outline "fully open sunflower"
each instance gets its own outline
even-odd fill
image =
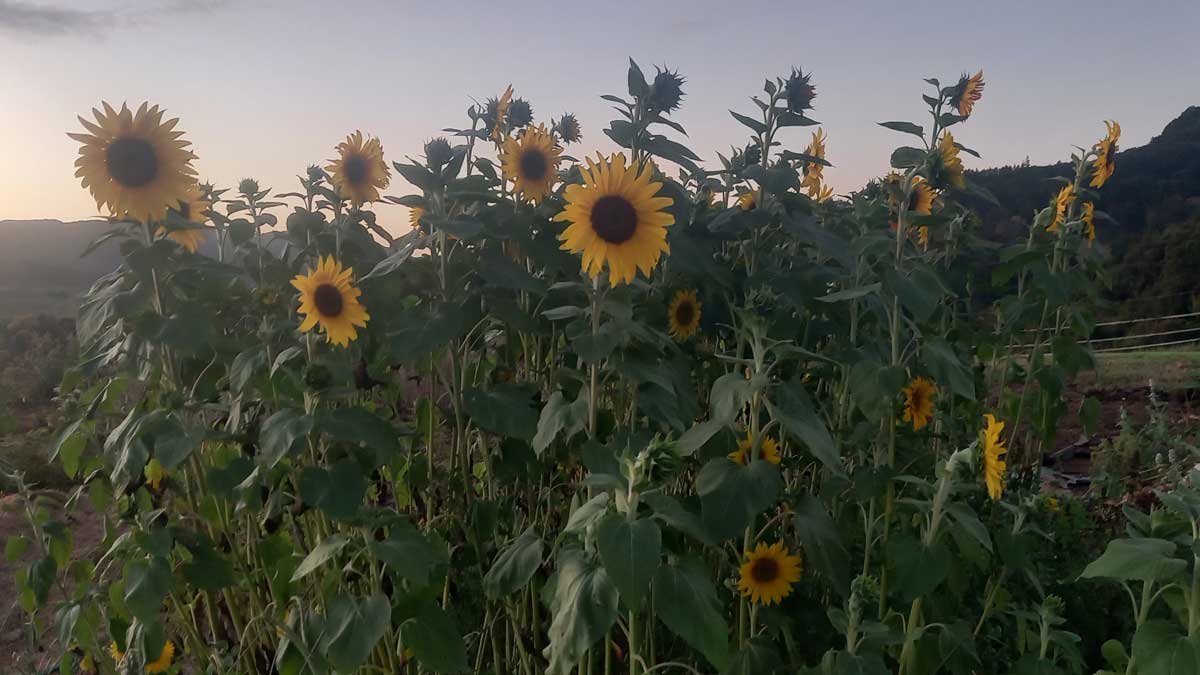
[[[562,150],[557,144],[552,134],[547,131],[544,125],[527,128],[518,138],[505,138],[501,154],[503,176],[514,183],[514,191],[524,199],[537,204],[550,192],[558,176],[558,166]]]
[[[351,341],[357,339],[357,327],[365,326],[370,317],[365,308],[358,299],[362,292],[352,285],[353,268],[343,268],[340,262],[331,256],[320,259],[316,269],[305,275],[297,275],[290,283],[300,292],[300,306],[298,311],[306,316],[300,327],[301,332],[307,332],[319,324],[332,344],[345,346]]]
[[[781,457],[778,450],[778,443],[772,438],[767,436],[762,439],[758,459],[777,465],[781,463]],[[727,457],[738,464],[745,465],[749,463],[753,442],[748,433],[746,438],[739,440],[737,450],[728,454]]]
[[[934,408],[933,398],[937,391],[936,385],[929,379],[921,377],[916,377],[906,386],[902,388],[905,398],[903,421],[912,423],[914,431],[919,431],[929,423],[933,416]]]
[[[350,200],[356,208],[364,203],[376,201],[380,198],[379,190],[387,187],[390,181],[390,172],[384,160],[381,142],[375,137],[364,137],[361,131],[355,131],[336,147],[339,157],[335,160],[331,160],[327,168],[333,185],[341,196]]]
[[[670,304],[668,312],[669,328],[669,334],[679,341],[686,340],[696,333],[699,327],[701,315],[701,306],[695,290],[680,290],[674,296]]]
[[[161,673],[166,672],[171,665],[175,654],[175,647],[172,641],[168,640],[164,645],[158,657],[152,661],[148,661],[145,665],[145,672],[149,674]],[[120,650],[114,641],[109,648],[110,655],[118,664],[124,659],[125,653]]]
[[[963,163],[951,132],[946,130],[938,146],[933,165],[933,182],[939,187],[952,186],[961,189],[965,187],[965,180]]]
[[[950,101],[952,105],[962,117],[968,117],[972,112],[974,104],[981,99],[985,84],[981,70],[972,76],[963,75],[956,87]]]
[[[193,185],[173,209],[184,221],[201,227],[207,220],[207,212],[211,207],[211,202],[205,200],[199,186]],[[190,253],[195,253],[206,238],[206,230],[202,227],[168,230],[160,225],[156,233],[159,237],[164,235]]]
[[[742,596],[747,597],[756,604],[770,605],[780,602],[792,592],[792,586],[800,579],[802,572],[800,557],[791,555],[782,542],[777,542],[769,546],[764,542],[759,542],[754,551],[747,551],[745,560],[740,567],[739,574],[738,588]]]
[[[617,153],[607,159],[598,154],[598,162],[587,161],[588,167],[580,169],[585,183],[569,185],[565,190],[566,206],[554,219],[571,223],[559,236],[564,250],[582,254],[582,267],[595,279],[607,264],[611,286],[631,282],[639,271],[648,276],[664,252],[669,252],[665,229],[674,223],[674,216],[664,210],[672,204],[672,198],[656,196],[663,184],[651,181],[651,168],[649,164],[635,164],[627,168],[625,154]]]
[[[982,460],[984,471],[984,480],[991,500],[999,500],[1003,493],[1005,476],[1007,464],[1003,456],[1007,451],[1001,436],[1005,424],[999,421],[991,414],[985,414],[986,426],[983,435],[983,447]]]
[[[75,165],[83,186],[89,189],[98,206],[107,208],[114,217],[128,217],[144,222],[161,219],[167,210],[185,197],[188,189],[195,181],[195,172],[191,165],[196,156],[186,148],[191,144],[181,138],[183,133],[174,129],[179,119],[162,120],[163,110],[143,102],[134,114],[124,103],[118,112],[106,102],[102,102],[103,112],[93,108],[95,124],[79,116],[81,123],[90,134],[68,133],[71,138],[82,143]]]
[[[1118,143],[1121,133],[1120,124],[1114,121],[1105,121],[1107,132],[1106,137],[1095,145],[1096,157],[1093,162],[1093,177],[1090,183],[1091,187],[1101,188],[1115,172],[1115,156],[1119,150]]]
[[[1068,213],[1070,205],[1074,197],[1074,190],[1073,186],[1068,184],[1063,187],[1055,198],[1054,203],[1054,213],[1052,221],[1047,227],[1047,231],[1053,232],[1057,231],[1059,226],[1064,223]]]
[[[1095,213],[1094,204],[1091,202],[1085,202],[1082,207],[1082,214],[1081,219],[1084,226],[1084,231],[1087,238],[1089,247],[1093,246],[1096,238]]]

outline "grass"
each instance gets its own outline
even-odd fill
[[[15,482],[7,476],[15,472],[23,473],[26,484],[38,489],[63,489],[69,487],[72,482],[58,465],[48,462],[46,452],[51,441],[53,432],[48,427],[30,431],[0,436],[0,495],[15,490]]]
[[[1110,389],[1120,389],[1145,387],[1152,379],[1157,389],[1167,391],[1200,387],[1200,350],[1147,350],[1096,354],[1096,369],[1080,374],[1078,385],[1084,387]]]

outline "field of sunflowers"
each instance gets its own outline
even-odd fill
[[[1095,425],[1098,402],[1067,409],[1063,386],[1093,362],[1086,345],[1098,293],[1094,198],[1114,171],[1120,125],[1073,154],[1074,180],[1064,180],[1015,245],[981,241],[969,204],[995,199],[963,173],[972,109],[985,103],[983,73],[925,83],[926,119],[882,122],[901,142],[889,159],[894,171],[847,197],[834,197],[823,176],[837,145],[821,131],[813,75],[799,70],[765,80],[760,93],[731,114],[747,131],[747,144],[703,163],[672,116],[684,102],[685,77],[666,68],[649,75],[632,62],[605,134],[621,151],[592,153],[574,114],[543,120],[509,87],[424,146],[424,157],[393,161],[378,139],[355,130],[288,192],[244,180],[233,190],[200,183],[182,127],[159,106],[102,106],[80,121],[77,175],[113,223],[96,246],[119,247],[124,264],[94,284],[78,312],[81,359],[61,387],[67,419],[50,452],[80,486],[69,498],[104,515],[105,539],[97,557],[73,556],[70,528],[30,497],[31,534],[9,540],[30,637],[59,673],[323,673],[662,674],[1200,673],[1200,494],[1182,479],[1152,515],[1127,508],[1127,525],[1086,560],[1062,524],[1081,508],[1072,498],[1044,493],[1037,472],[1065,416]],[[394,237],[375,212],[407,206],[412,230]],[[1107,619],[1098,630],[1070,615]]]

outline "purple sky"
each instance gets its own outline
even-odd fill
[[[685,142],[706,160],[746,141],[746,131],[726,111],[757,112],[747,97],[759,92],[765,76],[786,75],[793,64],[813,72],[818,94],[814,116],[829,136],[827,178],[838,192],[847,192],[886,171],[889,152],[907,137],[874,125],[884,120],[924,121],[922,77],[956,78],[963,71],[985,70],[986,94],[956,138],[984,155],[981,161],[966,156],[968,168],[1065,159],[1073,145],[1089,145],[1102,135],[1104,118],[1121,121],[1124,147],[1145,143],[1188,105],[1200,104],[1195,65],[1200,62],[1200,2],[919,2],[602,2],[287,2],[283,0],[0,0],[0,218],[86,218],[97,214],[94,203],[72,174],[78,144],[65,136],[99,100],[159,103],[175,116],[194,144],[201,178],[226,187],[249,175],[279,191],[292,190],[307,164],[326,161],[341,138],[357,128],[380,137],[390,160],[419,153],[423,142],[445,127],[466,125],[465,108],[513,84],[542,121],[573,110],[583,123],[584,141],[571,154],[613,149],[601,130],[613,115],[598,94],[624,92],[626,58],[632,56],[649,72],[664,62],[687,77],[685,107],[674,116],[691,134]],[[377,208],[384,223],[396,231],[406,228],[404,208],[384,205]],[[803,150],[809,131],[797,129],[783,139],[788,147]],[[404,194],[412,190],[396,177],[387,194]]]

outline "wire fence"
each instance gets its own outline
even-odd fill
[[[1101,338],[1091,338],[1079,341],[1079,344],[1094,347],[1093,352],[1099,354],[1129,352],[1196,344],[1200,344],[1200,336],[1181,338],[1177,337],[1200,332],[1200,325],[1182,328]],[[1102,322],[1096,324],[1095,328],[1133,325],[1154,322],[1175,321],[1200,317],[1200,312],[1185,313]],[[1024,344],[1014,347],[1019,350],[1028,350],[1033,348],[1034,344]],[[1168,297],[1198,294],[1191,291],[1159,297]],[[1151,340],[1143,344],[1120,344],[1125,342]],[[1030,329],[1025,332],[1031,332],[1037,329]],[[1170,338],[1164,340],[1158,338]]]

